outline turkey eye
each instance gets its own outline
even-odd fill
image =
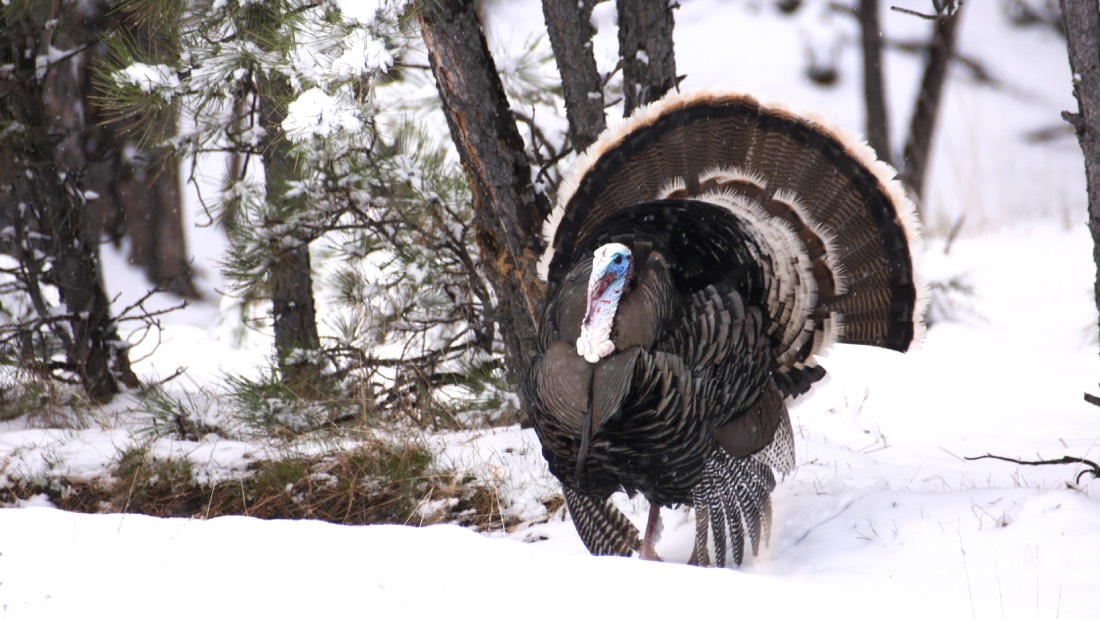
[[[614,258],[613,263],[617,265],[621,264],[624,258],[620,255]]]

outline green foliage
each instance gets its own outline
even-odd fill
[[[289,457],[271,461],[262,462],[254,466],[251,478],[251,484],[254,489],[253,496],[283,493],[303,481],[310,473],[310,463],[306,458]]]
[[[0,3],[0,17],[10,24],[17,21],[30,18],[39,23],[44,23],[56,15],[56,8],[50,4],[36,0],[7,0]]]
[[[105,52],[92,80],[101,94],[93,98],[113,113],[112,122],[116,124],[120,133],[132,137],[142,150],[157,145],[176,132],[178,102],[176,89],[179,83],[177,69],[164,62],[171,59],[128,29],[120,28],[111,31],[103,37]]]
[[[23,371],[17,366],[8,365],[6,362],[7,367],[0,369],[0,422],[21,417],[29,413],[41,411],[56,405],[51,384],[36,378]]]
[[[18,262],[12,261],[8,268],[0,268],[0,347],[0,395],[4,410],[3,416],[18,416],[24,407],[20,402],[33,402],[39,398],[37,394],[47,389],[47,383],[42,379],[49,373],[42,370],[52,361],[64,359],[65,346],[58,333],[47,324],[33,306],[29,285],[34,279],[29,270],[44,268],[44,264],[32,264],[33,254]]]
[[[251,309],[273,301],[289,319],[274,323],[281,349],[275,356],[285,379],[304,375],[326,383],[320,368],[312,368],[317,338],[307,300],[312,294],[311,274],[296,266],[305,263],[300,250],[325,233],[337,218],[331,199],[310,200],[311,171],[322,170],[322,184],[330,184],[331,171],[359,145],[358,131],[371,115],[371,83],[391,62],[385,39],[393,33],[401,2],[382,2],[372,14],[346,20],[336,2],[307,2],[298,0],[187,2],[168,0],[128,0],[118,7],[141,35],[133,36],[125,29],[105,41],[110,53],[97,78],[103,89],[102,104],[119,123],[141,128],[142,140],[195,160],[222,151],[233,155],[224,205],[212,212],[227,223],[233,241],[224,270],[241,302],[242,314],[261,320],[254,325],[267,329],[266,312]],[[175,124],[177,105],[192,123],[173,138],[157,127]],[[301,348],[308,358],[289,366],[285,359]],[[335,113],[336,121],[322,119]]]
[[[311,398],[305,398],[284,381],[274,368],[266,368],[260,377],[255,378],[239,375],[229,375],[225,377],[228,393],[227,403],[233,416],[247,428],[258,434],[273,436],[290,436],[325,427],[334,413],[329,403]]]
[[[155,437],[167,436],[181,440],[198,441],[211,433],[228,439],[229,431],[215,421],[216,398],[204,391],[183,391],[177,395],[169,394],[162,386],[154,385],[135,393],[143,406],[151,415],[151,426],[145,434]]]
[[[139,27],[153,28],[160,30],[158,38],[162,40],[171,40],[179,25],[178,19],[184,15],[188,4],[188,0],[116,0],[114,7],[114,13],[125,15]]]

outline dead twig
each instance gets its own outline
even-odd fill
[[[1030,461],[995,455],[988,453],[982,456],[964,457],[965,460],[973,461],[983,459],[994,459],[1018,464],[1031,466],[1065,464],[1079,464],[1086,465],[1088,468],[1081,470],[1075,479],[1075,483],[1079,484],[1081,477],[1087,473],[1092,475],[1094,479],[1100,479],[1100,466],[1095,462],[1082,458],[1070,456],[1064,456],[1058,459]]]
[[[893,11],[927,20],[943,20],[953,15],[961,8],[962,0],[932,0],[934,10],[934,14],[928,14],[898,6],[890,6],[891,10]]]
[[[1100,407],[1100,397],[1091,394],[1086,392],[1082,395],[1084,395],[1084,400],[1092,405]]]

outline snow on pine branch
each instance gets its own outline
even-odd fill
[[[364,30],[356,30],[344,40],[344,52],[333,61],[330,68],[332,74],[350,78],[363,76],[371,73],[386,71],[392,66],[393,58],[383,41],[373,37]]]
[[[359,131],[363,125],[357,115],[358,109],[354,104],[339,96],[331,96],[315,86],[300,94],[288,107],[287,115],[282,124],[283,129],[289,139],[297,143],[309,142],[313,137],[328,138],[341,131],[352,133]]]
[[[380,9],[384,9],[395,13],[403,7],[405,0],[331,0],[331,4],[338,8],[345,20],[365,25],[373,23]]]
[[[113,74],[117,84],[122,87],[133,85],[140,89],[143,93],[156,95],[168,101],[173,95],[181,84],[175,69],[169,66],[161,64],[147,64],[139,62],[135,62]]]

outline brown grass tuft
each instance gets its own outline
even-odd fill
[[[190,460],[160,458],[137,446],[121,452],[111,479],[81,480],[58,477],[43,481],[13,480],[0,491],[0,504],[12,504],[44,493],[60,509],[89,513],[137,513],[163,517],[208,518],[226,515],[244,515],[267,519],[313,519],[345,524],[397,523],[419,525],[453,522],[483,530],[507,530],[519,524],[518,518],[503,516],[496,489],[469,478],[457,481],[452,473],[434,470],[431,453],[423,446],[409,442],[396,444],[370,440],[353,449],[318,455],[295,455],[277,459],[255,461],[240,478],[200,484]],[[431,514],[420,508],[427,501],[443,499],[443,507]]]

